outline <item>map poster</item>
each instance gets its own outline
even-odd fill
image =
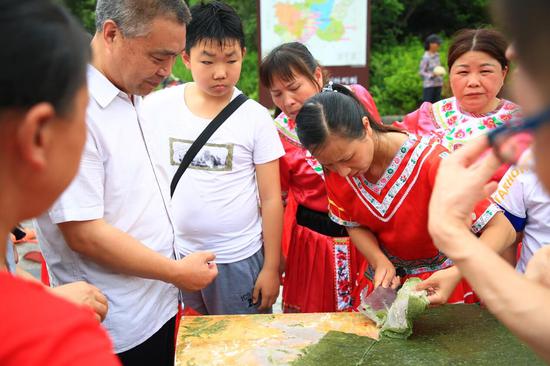
[[[259,42],[259,55],[260,61],[274,48],[282,43],[298,41],[306,45],[313,55],[329,72],[332,81],[343,84],[361,84],[367,87],[368,79],[368,0],[257,0],[258,6]],[[260,85],[260,102],[267,106],[273,106],[267,90]]]

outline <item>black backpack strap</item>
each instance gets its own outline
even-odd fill
[[[216,130],[222,125],[224,121],[236,111],[248,98],[245,94],[239,94],[213,119],[199,136],[193,143],[186,153],[181,162],[179,167],[174,176],[171,183],[170,190],[171,197],[172,197],[179,181],[181,177],[197,154]]]

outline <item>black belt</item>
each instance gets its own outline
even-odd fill
[[[298,205],[296,216],[297,224],[309,228],[309,229],[326,236],[335,237],[347,237],[349,235],[345,227],[334,222],[330,219],[327,213],[319,212],[305,207],[301,205]]]

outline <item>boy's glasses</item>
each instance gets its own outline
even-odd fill
[[[536,115],[511,121],[508,125],[500,127],[489,132],[487,136],[490,144],[496,155],[503,163],[516,164],[525,147],[531,144],[534,132],[542,125],[550,122],[550,107]]]

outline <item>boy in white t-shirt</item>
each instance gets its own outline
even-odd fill
[[[516,265],[516,271],[524,273],[528,262],[537,250],[550,243],[550,196],[542,186],[534,171],[526,167],[532,166],[532,155],[531,150],[527,150],[520,159],[518,166],[512,166],[500,181],[498,188],[492,195],[493,200],[500,206],[518,233],[517,242],[522,241],[520,257]]]
[[[215,253],[219,274],[213,283],[199,292],[182,292],[184,306],[202,314],[240,314],[269,312],[279,293],[279,267],[283,209],[280,194],[278,159],[284,152],[271,117],[266,109],[253,100],[248,100],[228,118],[201,149],[181,178],[175,191],[171,203],[177,230],[177,247],[182,256],[198,251],[209,250]],[[187,28],[186,47],[183,57],[186,67],[191,71],[194,82],[162,90],[147,98],[143,107],[148,119],[155,120],[162,130],[161,160],[172,178],[189,147],[217,114],[234,98],[241,93],[235,86],[239,79],[245,48],[241,20],[232,8],[219,2],[198,5],[192,8],[192,20]]]

